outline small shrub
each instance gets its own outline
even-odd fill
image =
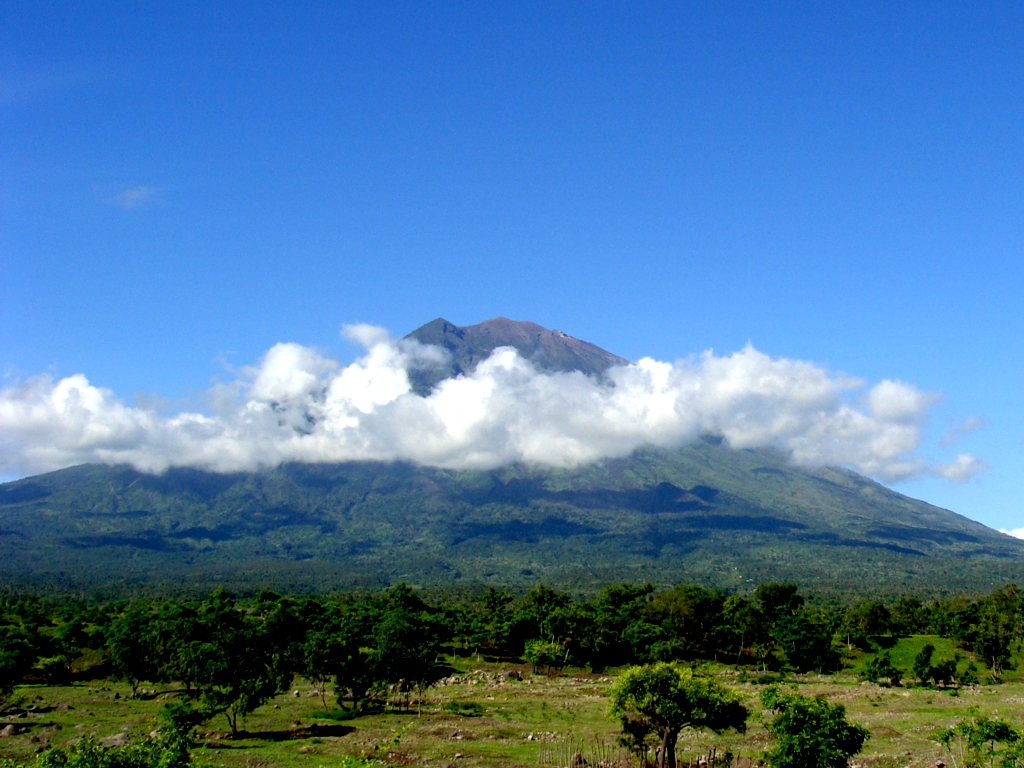
[[[446,703],[442,706],[442,710],[446,712],[464,717],[480,717],[483,713],[483,708],[480,704],[473,702],[452,701]]]

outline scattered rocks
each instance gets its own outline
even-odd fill
[[[130,737],[128,733],[123,732],[111,736],[99,739],[99,743],[104,746],[113,747],[118,747],[128,745]]]
[[[0,732],[0,738],[8,738],[19,732],[13,724],[7,724]]]
[[[54,710],[60,712],[66,712],[75,708],[67,703],[60,703],[54,706]]]

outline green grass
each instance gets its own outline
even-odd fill
[[[607,715],[606,694],[615,674],[596,675],[574,670],[556,677],[526,674],[522,682],[495,679],[507,667],[469,659],[456,659],[456,682],[429,689],[425,700],[409,713],[380,713],[341,721],[333,719],[303,681],[252,714],[244,725],[250,735],[236,740],[227,738],[225,718],[216,718],[200,730],[205,734],[196,756],[210,768],[270,768],[274,766],[308,768],[332,765],[345,755],[369,755],[388,765],[563,768],[570,753],[578,750],[591,757],[616,756],[617,723]],[[803,694],[822,695],[847,707],[850,718],[872,730],[860,764],[877,768],[926,768],[943,752],[934,739],[935,731],[973,713],[1003,717],[1019,728],[1024,727],[1024,681],[1014,672],[1002,684],[965,689],[958,694],[916,687],[888,689],[860,682],[856,666],[834,676],[786,676]],[[72,705],[68,711],[51,710],[2,720],[30,726],[29,733],[0,740],[0,756],[28,761],[45,741],[59,745],[89,733],[99,738],[127,732],[140,739],[155,727],[165,691],[133,701],[126,685],[102,683],[89,685],[21,687],[16,695],[43,710],[58,704]],[[710,668],[723,682],[743,693],[753,714],[747,734],[684,734],[678,749],[683,761],[714,747],[754,758],[770,744],[756,699],[762,687],[752,681],[757,675],[715,664]],[[921,646],[932,641],[941,659],[954,652],[948,642],[930,636],[901,639],[891,651],[898,666],[909,666]]]

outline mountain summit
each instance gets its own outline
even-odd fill
[[[511,320],[500,316],[471,326],[459,326],[439,317],[405,336],[424,344],[440,346],[451,354],[451,365],[448,369],[414,371],[411,376],[415,391],[423,394],[444,378],[470,373],[498,347],[513,347],[525,358],[546,371],[580,371],[589,375],[599,375],[612,366],[629,364],[629,361],[588,342],[577,339],[559,330],[550,330],[532,322]]]

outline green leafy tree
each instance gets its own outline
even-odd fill
[[[655,624],[659,624],[674,640],[678,641],[681,653],[691,656],[712,657],[717,649],[724,622],[722,613],[724,597],[721,592],[708,590],[698,585],[682,585],[656,595],[645,610]]]
[[[930,673],[933,681],[944,688],[959,685],[962,681],[958,670],[960,662],[963,658],[961,654],[955,653],[953,657],[936,663],[932,665]]]
[[[660,632],[650,622],[645,610],[655,589],[654,585],[647,583],[641,585],[621,584],[606,587],[592,603],[593,617],[589,637],[584,638],[582,642],[593,669],[599,669],[608,666],[632,663],[645,658],[650,644],[660,638]]]
[[[42,667],[48,679],[54,682],[70,682],[74,661],[89,647],[91,638],[87,630],[86,619],[76,611],[59,620],[56,626],[50,629],[48,634],[55,654],[42,661]]]
[[[930,620],[930,612],[919,599],[911,597],[901,597],[891,610],[890,623],[893,632],[904,635],[923,634],[928,631]]]
[[[864,678],[873,683],[888,687],[900,687],[903,671],[894,665],[888,651],[876,655],[865,667]]]
[[[501,647],[507,643],[511,631],[513,598],[511,594],[488,586],[483,599],[483,612],[481,633],[484,637],[484,642],[493,647]]]
[[[520,650],[527,640],[540,637],[548,637],[551,641],[555,641],[550,620],[553,614],[559,609],[566,608],[571,605],[573,599],[567,594],[558,592],[541,583],[527,594],[516,608],[509,631],[509,642],[514,650]]]
[[[440,626],[424,602],[406,584],[400,584],[386,592],[383,602],[384,611],[374,625],[370,639],[371,650],[369,658],[372,677],[378,683],[389,683],[406,692],[415,689],[423,691],[436,681],[440,669],[437,660],[440,649]]]
[[[112,623],[107,633],[107,643],[108,657],[114,672],[114,677],[128,682],[132,689],[132,697],[136,698],[139,685],[144,680],[156,680],[159,672],[154,653],[155,645],[152,630],[152,615],[148,610],[136,607],[128,610]]]
[[[187,696],[191,697],[196,685],[196,675],[199,669],[196,656],[202,646],[204,631],[196,605],[169,602],[156,607],[150,627],[152,646],[153,660],[157,670],[157,679],[162,682],[179,682],[185,686]]]
[[[915,657],[913,662],[912,669],[914,676],[918,681],[919,685],[926,686],[932,678],[932,659],[936,648],[930,643],[925,645]]]
[[[777,621],[771,633],[782,649],[788,663],[801,673],[813,670],[830,671],[838,667],[839,657],[832,647],[832,634],[827,627],[813,621],[804,611],[793,615],[784,615]]]
[[[379,651],[374,649],[375,642],[373,632],[380,619],[380,612],[377,606],[366,600],[346,607],[337,615],[337,621],[332,630],[333,658],[333,673],[335,677],[335,690],[339,707],[346,709],[346,698],[350,699],[353,710],[365,710],[377,702],[377,693],[387,684],[387,677],[377,663]]]
[[[9,626],[0,628],[0,701],[4,700],[13,693],[14,688],[31,669],[36,660],[35,650],[28,633],[19,627]]]
[[[949,728],[941,729],[937,734],[937,739],[946,749],[951,758],[955,768],[981,768],[998,765],[1008,767],[1016,764],[1021,750],[1021,735],[1006,722],[1000,719],[978,718],[973,720],[964,720]]]
[[[983,606],[979,612],[978,620],[973,629],[972,646],[981,658],[990,668],[994,677],[998,678],[1007,667],[1012,655],[1012,645],[1019,635],[1019,622],[1017,616],[1000,610],[998,605],[990,602]]]
[[[676,768],[676,745],[680,731],[687,728],[700,730],[705,729],[718,733],[731,728],[743,733],[748,713],[737,693],[723,686],[712,678],[694,674],[690,669],[680,669],[665,663],[627,668],[616,681],[610,693],[610,713],[620,718],[624,732],[635,744],[645,744],[649,734],[653,734],[659,742],[659,768]]]
[[[761,697],[762,705],[776,716],[765,724],[766,729],[777,739],[775,745],[765,752],[765,759],[772,768],[846,768],[850,758],[860,752],[870,734],[865,728],[848,722],[843,705],[831,704],[822,696],[812,698],[793,693],[784,693],[775,685],[763,691]]]
[[[804,601],[803,597],[798,594],[798,586],[794,583],[766,583],[758,586],[755,591],[755,600],[768,627],[773,627],[782,617],[793,615],[802,608]]]
[[[532,664],[535,673],[541,669],[551,670],[562,666],[566,655],[566,650],[563,645],[542,640],[530,640],[525,643],[523,657],[526,662]]]
[[[752,600],[736,595],[731,595],[724,600],[722,609],[723,621],[726,628],[728,649],[740,656],[744,655],[753,646],[766,640],[767,634],[763,617]]]
[[[198,639],[191,642],[184,661],[192,668],[188,671],[200,694],[198,705],[199,711],[208,717],[224,713],[233,732],[237,732],[239,719],[251,712],[284,689],[291,681],[294,672],[284,662],[285,657],[275,643],[275,636],[260,618],[237,609],[233,598],[221,589],[204,602],[199,611],[201,631]]]

